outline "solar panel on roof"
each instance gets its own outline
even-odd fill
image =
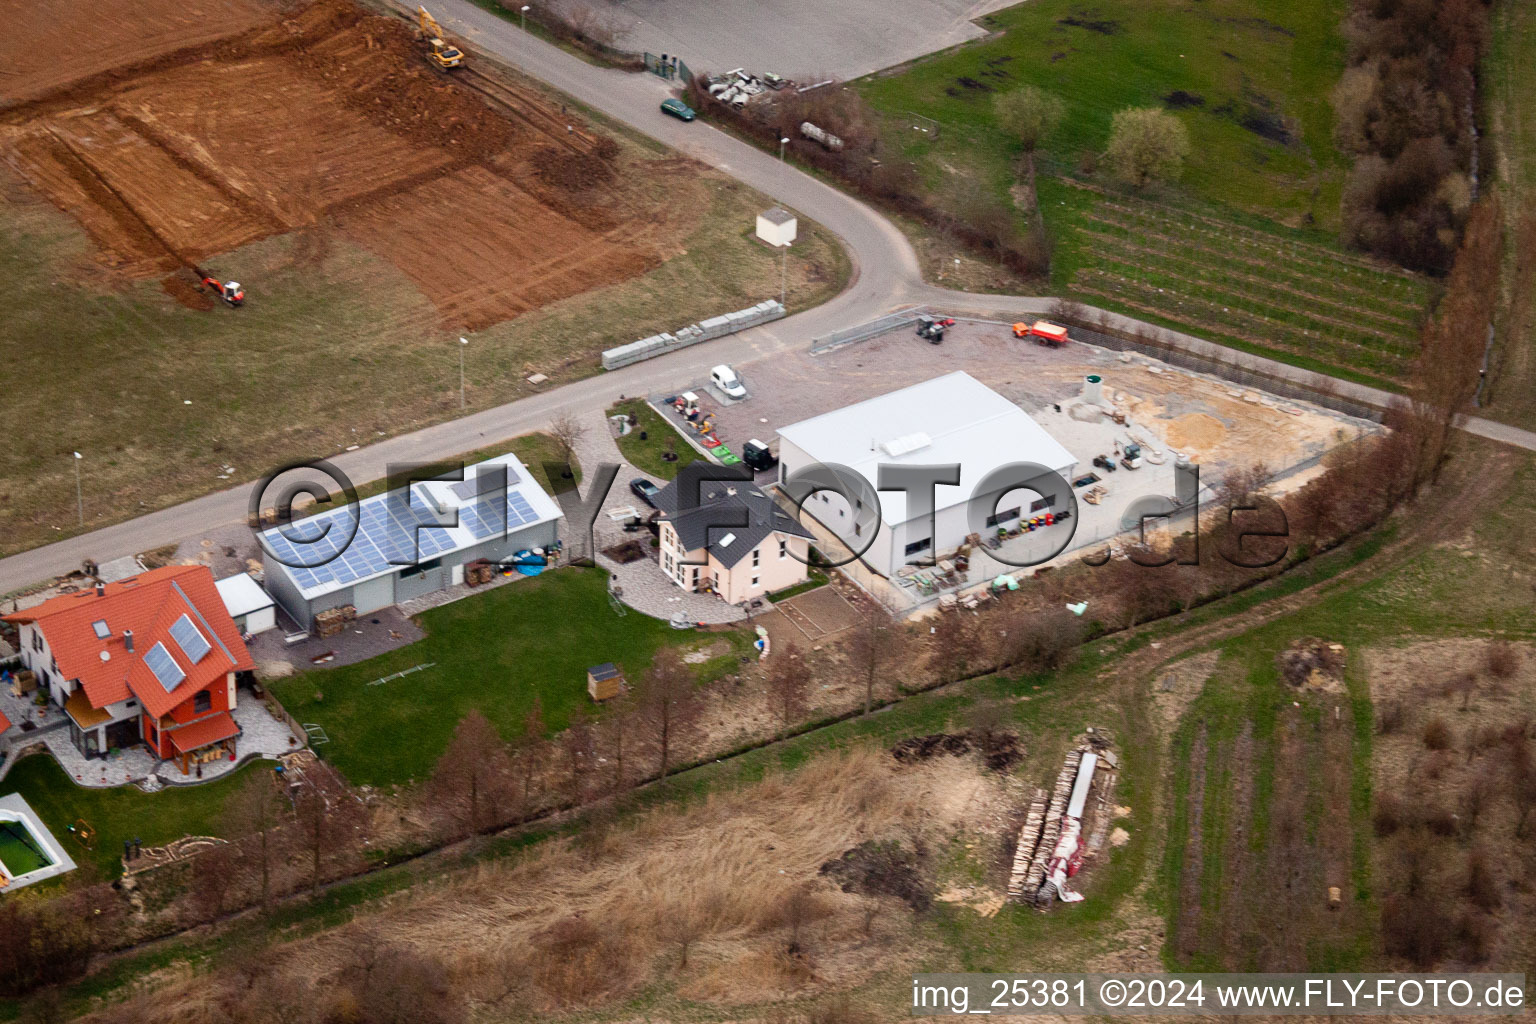
[[[158,642],[144,655],[144,661],[167,692],[173,691],[185,678],[185,673],[177,663],[163,644]]]
[[[208,641],[192,622],[188,615],[183,614],[171,625],[170,632],[173,638],[193,664],[200,662],[212,648]]]

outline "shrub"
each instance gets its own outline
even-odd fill
[[[1383,942],[1388,954],[1407,959],[1421,969],[1429,968],[1443,957],[1452,933],[1452,923],[1442,907],[1440,897],[1432,892],[1414,896],[1397,894],[1384,901],[1381,919]]]
[[[1113,115],[1109,145],[1105,154],[1106,161],[1116,176],[1138,188],[1142,188],[1154,181],[1170,181],[1180,176],[1190,148],[1188,133],[1183,123],[1174,115],[1160,108],[1128,108]]]
[[[1511,678],[1519,669],[1521,662],[1520,650],[1507,641],[1499,640],[1490,644],[1486,650],[1484,660],[1484,669],[1489,676],[1502,680]]]
[[[1404,823],[1404,810],[1399,799],[1389,794],[1382,794],[1377,797],[1372,819],[1375,833],[1378,837],[1386,837],[1395,833]]]
[[[1468,855],[1466,885],[1466,892],[1469,899],[1475,906],[1485,911],[1492,911],[1501,906],[1502,900],[1493,868],[1488,858],[1482,849],[1473,849]]]
[[[1425,724],[1422,734],[1422,740],[1426,748],[1433,751],[1440,751],[1449,749],[1452,744],[1452,732],[1450,726],[1443,717],[1437,716]]]
[[[1378,714],[1376,724],[1376,730],[1379,735],[1390,735],[1400,731],[1406,723],[1407,712],[1402,701],[1394,700],[1383,705]]]

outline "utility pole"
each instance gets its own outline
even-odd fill
[[[75,472],[77,487],[77,508],[80,527],[84,527],[83,506],[83,490],[81,480],[81,472],[80,463],[83,458],[82,454],[77,451],[73,453]]]
[[[459,337],[460,347],[459,351],[460,357],[460,390],[461,410],[466,409],[465,384],[465,360],[464,351],[468,344],[468,339],[464,337]]]

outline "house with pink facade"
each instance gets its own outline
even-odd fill
[[[707,473],[690,471],[705,464],[694,463],[656,495],[656,505],[663,515],[659,522],[660,564],[667,577],[684,590],[715,594],[728,603],[738,604],[805,582],[812,534],[779,506],[774,499],[750,480],[724,481],[705,479]],[[697,490],[697,503],[685,499],[685,488]]]

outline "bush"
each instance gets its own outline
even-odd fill
[[[1381,919],[1383,941],[1387,952],[1391,955],[1405,958],[1421,969],[1430,968],[1443,957],[1452,934],[1452,923],[1441,905],[1441,899],[1435,892],[1414,896],[1396,894],[1384,901]]]
[[[1495,679],[1506,680],[1515,675],[1521,665],[1521,655],[1519,649],[1507,641],[1499,640],[1490,644],[1485,652],[1484,667],[1487,674]]]
[[[1399,799],[1389,794],[1381,794],[1377,798],[1373,814],[1373,827],[1376,835],[1383,838],[1394,834],[1404,823],[1404,810]]]
[[[1441,751],[1449,749],[1452,744],[1452,732],[1450,726],[1443,717],[1437,716],[1425,725],[1422,734],[1422,740],[1426,748],[1432,751]]]
[[[1180,176],[1190,148],[1187,130],[1176,116],[1161,108],[1128,108],[1113,115],[1109,145],[1104,158],[1116,176],[1138,188],[1144,187],[1154,181],[1171,181]]]
[[[1376,724],[1376,732],[1380,735],[1390,735],[1400,731],[1406,723],[1407,713],[1403,702],[1399,700],[1393,700],[1383,705],[1378,714]]]

